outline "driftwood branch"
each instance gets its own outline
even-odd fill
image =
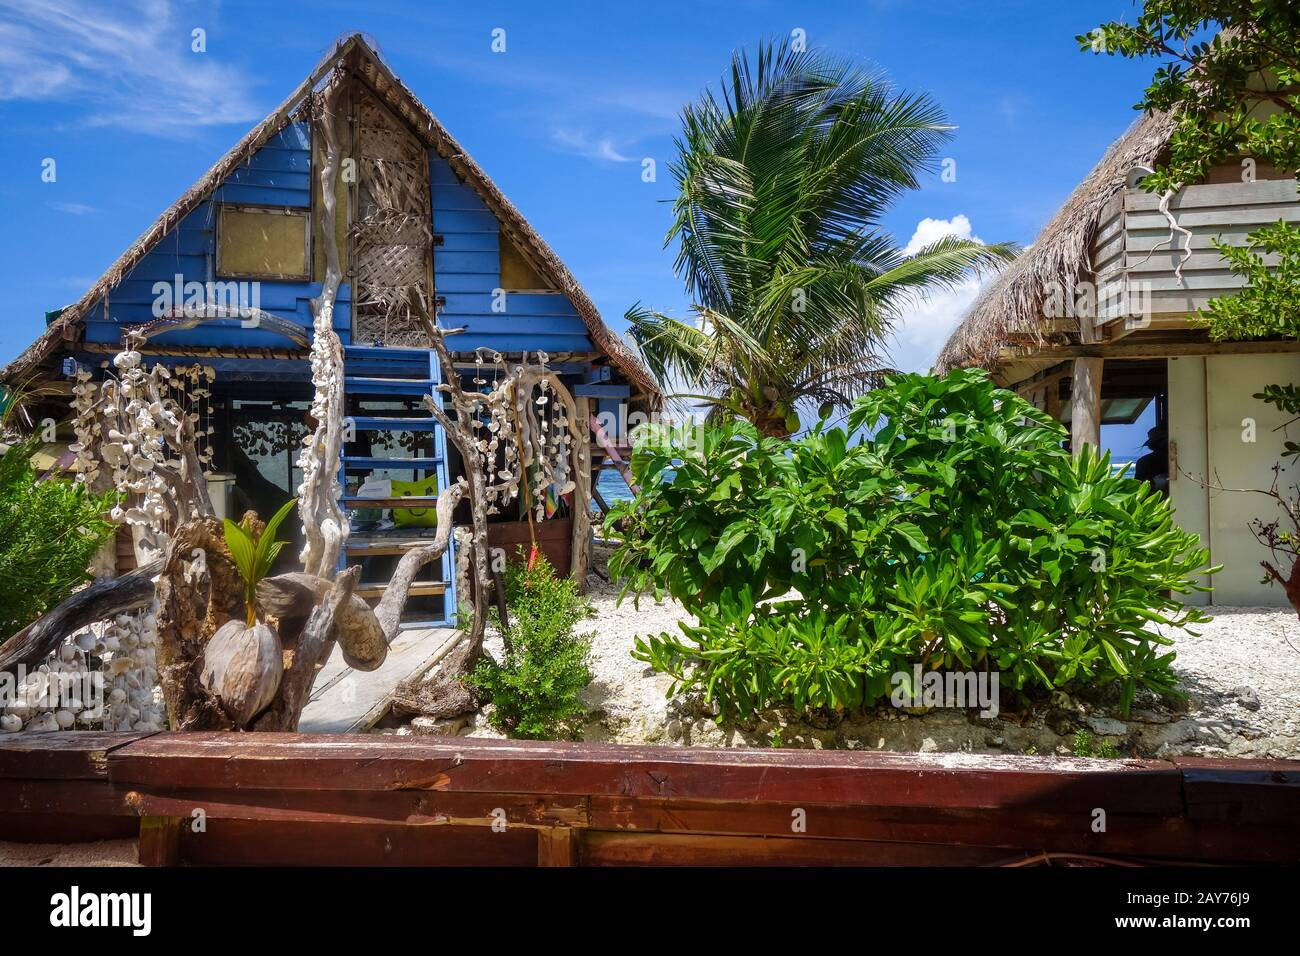
[[[439,494],[436,506],[436,534],[431,544],[410,550],[402,556],[374,613],[389,642],[395,637],[400,621],[400,617],[416,575],[423,567],[443,556],[450,542],[453,528],[453,515],[465,492],[466,486],[462,479]]]
[[[332,583],[324,599],[311,613],[294,647],[292,663],[285,671],[275,699],[270,708],[254,721],[253,729],[261,731],[296,731],[303,708],[307,705],[316,676],[327,660],[335,641],[335,631],[344,607],[349,606],[360,572],[359,566],[344,570]]]
[[[162,561],[157,561],[118,578],[98,581],[76,592],[0,645],[0,672],[13,671],[20,666],[35,668],[56,649],[63,639],[99,621],[143,608],[153,600],[155,593],[154,578],[162,568]]]
[[[341,279],[341,265],[335,229],[337,215],[335,182],[340,162],[340,146],[335,124],[335,109],[342,86],[333,84],[321,98],[316,126],[326,150],[320,173],[322,207],[321,236],[325,247],[326,269],[321,295],[313,301],[314,311],[311,362],[315,396],[311,410],[316,426],[299,460],[304,475],[299,496],[299,510],[306,542],[302,555],[305,571],[318,577],[333,578],[348,526],[339,503],[341,489],[336,470],[343,439],[343,349],[333,326],[335,302]]]

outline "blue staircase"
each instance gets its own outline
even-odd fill
[[[432,435],[433,457],[380,457],[348,454],[346,445],[340,462],[341,506],[345,510],[403,507],[434,508],[438,497],[407,497],[387,499],[362,498],[348,493],[349,482],[356,486],[374,471],[404,471],[417,473],[420,479],[436,474],[438,490],[446,490],[449,482],[444,429],[431,417],[403,417],[384,409],[356,411],[359,403],[378,404],[407,401],[429,395],[441,404],[441,394],[434,389],[441,383],[441,373],[435,352],[426,349],[373,346],[347,346],[344,350],[344,401],[358,440],[366,433],[401,432],[427,433]],[[403,622],[403,627],[451,626],[455,621],[456,603],[453,544],[438,561],[426,567],[410,590],[410,598],[442,596],[442,615],[436,619]],[[381,558],[393,561],[407,550],[429,543],[431,537],[403,533],[397,529],[378,534],[359,533],[354,528],[340,556],[340,571],[353,562]],[[364,569],[357,593],[368,600],[382,596],[387,580],[370,580]],[[432,569],[437,580],[429,578]]]

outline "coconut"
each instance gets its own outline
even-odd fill
[[[219,698],[227,714],[237,726],[244,727],[274,699],[283,673],[282,649],[278,636],[266,623],[258,622],[251,627],[238,620],[230,620],[216,631],[205,647],[200,672],[200,680],[205,687]]]

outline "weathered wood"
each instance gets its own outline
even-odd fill
[[[538,830],[538,851],[537,866],[542,867],[571,867],[576,864],[578,857],[579,834],[573,829],[566,827],[558,827]]]
[[[1296,817],[1300,811],[1300,762],[1284,762],[1261,760],[1243,760],[1227,762],[1210,758],[1174,757],[1171,761],[1182,773],[1188,817],[1195,820],[1229,821],[1239,824],[1264,823],[1289,815]]]
[[[145,816],[141,818],[138,845],[138,860],[141,865],[166,867],[179,865],[181,861],[180,844],[187,822],[186,818],[178,817]]]
[[[503,766],[508,766],[513,789],[521,792],[776,802],[807,801],[825,804],[975,808],[1019,806],[1032,800],[1049,799],[1059,810],[1086,810],[1122,801],[1128,813],[1175,813],[1182,809],[1181,776],[1164,761],[1092,761],[1069,758],[988,757],[781,750],[710,750],[487,739],[390,737],[370,740],[302,735],[247,736],[199,733],[150,737],[110,756],[110,776],[121,785],[228,786],[259,788],[366,790],[426,789],[447,792],[499,792]],[[273,744],[276,760],[266,760],[266,744]]]
[[[281,820],[270,824],[255,821],[219,820],[210,823],[205,834],[190,834],[182,841],[182,857],[188,863],[246,866],[536,866],[537,846],[535,832],[526,828],[509,829],[499,833],[482,826],[449,826],[409,827],[398,824],[358,824],[342,826]]]
[[[43,833],[62,815],[69,833],[110,832],[126,809],[150,821],[142,831],[142,853],[160,862],[259,863],[498,863],[528,865],[849,863],[887,865],[1005,863],[1052,853],[1088,854],[1103,859],[1156,859],[1210,862],[1293,862],[1300,857],[1300,823],[1294,813],[1300,761],[1175,760],[1146,761],[927,754],[746,750],[730,751],[491,740],[327,737],[314,734],[130,734],[116,747],[95,741],[107,753],[108,779],[11,780],[0,799],[0,832],[10,833],[27,817]],[[52,754],[63,754],[56,735],[27,735],[41,741],[0,741],[0,771],[30,772],[32,747],[47,741]],[[202,807],[208,832],[196,835],[181,826],[177,850],[173,823],[190,819]],[[1107,813],[1104,832],[1092,829],[1098,807]]]
[[[410,550],[401,557],[375,610],[374,614],[389,643],[396,634],[400,624],[400,617],[416,575],[428,564],[442,557],[448,547],[453,529],[453,514],[465,493],[466,485],[462,482],[458,482],[440,493],[436,508],[436,534],[432,542],[424,547]]]
[[[108,776],[107,755],[112,750],[148,736],[148,732],[69,731],[58,733],[22,732],[0,736],[0,780],[22,779],[45,780],[106,780]]]
[[[1073,364],[1073,376],[1071,398],[1071,448],[1077,456],[1085,444],[1090,444],[1095,449],[1100,449],[1101,404],[1100,400],[1101,382],[1103,371],[1103,360],[1099,358],[1075,358]]]
[[[775,838],[720,835],[643,834],[592,832],[584,835],[580,850],[580,864],[584,866],[924,866],[978,866],[1001,862],[1019,855],[1000,848],[948,846],[944,845],[832,840],[804,837]]]
[[[76,592],[0,645],[0,672],[15,671],[20,665],[31,669],[37,666],[54,651],[63,639],[99,621],[145,607],[153,600],[155,593],[154,578],[162,568],[162,561],[158,561],[120,577],[97,581]]]
[[[349,666],[361,671],[377,670],[384,663],[392,636],[387,634],[357,588],[339,610],[335,637]],[[257,592],[260,609],[281,620],[304,620],[332,589],[334,582],[301,572],[289,572],[259,581]]]
[[[342,608],[350,602],[361,569],[354,566],[340,573],[330,590],[312,612],[295,644],[292,662],[285,669],[277,697],[268,710],[254,722],[253,729],[266,732],[289,731],[295,730],[317,674],[327,659],[335,641],[336,627]]]
[[[342,345],[333,327],[335,302],[342,275],[336,230],[336,179],[340,167],[341,151],[335,123],[335,111],[342,84],[330,85],[318,98],[315,128],[326,148],[319,175],[322,210],[320,235],[325,248],[325,276],[320,296],[313,301],[313,340],[311,354],[312,379],[315,390],[311,411],[316,426],[298,461],[303,473],[298,508],[306,541],[302,556],[305,572],[326,579],[333,578],[349,527],[339,503],[342,491],[337,472],[342,447],[344,407],[344,369]]]
[[[346,824],[365,823],[380,824],[401,823],[409,826],[490,825],[504,819],[506,826],[542,829],[585,827],[588,822],[587,798],[573,795],[542,796],[505,793],[443,793],[432,791],[252,790],[213,788],[162,791],[128,790],[129,806],[133,814],[190,817],[196,809],[202,809],[207,818],[271,822],[288,821]]]
[[[580,588],[585,589],[590,558],[592,481],[591,456],[584,423],[591,419],[591,401],[586,398],[569,399],[573,459],[575,471],[575,488],[573,492],[573,520],[571,573]]]

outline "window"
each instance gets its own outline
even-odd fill
[[[499,230],[500,273],[500,287],[507,291],[521,291],[532,292],[555,291],[553,286],[536,271],[531,263],[520,251],[504,230]]]
[[[308,210],[299,208],[220,205],[217,231],[217,273],[221,276],[275,279],[309,279]]]

